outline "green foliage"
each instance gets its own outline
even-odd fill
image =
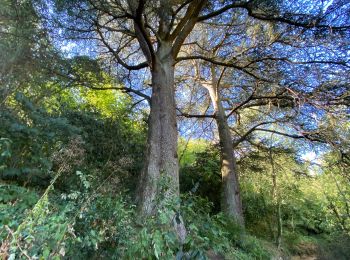
[[[178,144],[179,164],[183,167],[187,166],[192,165],[194,164],[197,158],[197,154],[201,152],[205,152],[210,146],[210,143],[207,141],[202,139],[190,140],[192,139],[187,140],[183,138],[180,138]]]
[[[258,241],[246,236],[241,236],[242,232],[237,226],[227,220],[223,214],[210,215],[212,205],[206,200],[200,197],[189,194],[183,196],[180,209],[177,201],[168,200],[165,204],[160,205],[155,216],[140,222],[134,207],[125,194],[121,193],[113,195],[104,186],[109,186],[109,178],[104,181],[103,186],[90,176],[81,171],[77,171],[76,175],[81,183],[80,188],[67,193],[54,189],[54,185],[64,176],[63,170],[55,178],[38,200],[38,192],[32,191],[32,197],[28,196],[28,190],[14,186],[7,188],[7,194],[15,193],[11,196],[4,197],[3,202],[7,214],[16,213],[9,222],[2,223],[1,230],[2,239],[8,246],[7,253],[10,259],[21,259],[26,257],[51,258],[55,259],[66,258],[78,259],[82,258],[125,259],[143,258],[152,259],[207,259],[209,255],[229,255],[235,252],[247,258],[266,259],[268,253],[264,251]],[[187,229],[187,236],[184,244],[180,243],[171,223],[175,212],[180,212],[185,221]],[[21,194],[26,195],[27,201],[19,199]],[[10,204],[15,196],[16,203]]]
[[[313,169],[301,164],[294,157],[293,151],[275,148],[273,158],[277,181],[276,192],[280,199],[282,218],[282,246],[287,254],[303,254],[301,247],[314,248],[318,246],[318,239],[308,239],[312,236],[330,236],[335,232],[346,232],[349,218],[346,211],[348,204],[348,191],[345,185],[347,178],[343,164],[334,164],[334,157],[329,157],[329,167],[325,165],[323,173],[314,176]],[[277,234],[277,200],[272,195],[273,188],[272,169],[271,162],[269,158],[269,151],[252,152],[238,161],[246,226],[248,231],[263,239],[275,241]],[[180,178],[182,191],[191,191],[203,197],[207,197],[214,205],[214,212],[219,211],[220,198],[218,192],[220,188],[220,176],[218,176],[219,163],[218,152],[211,148],[205,152],[194,154],[194,162],[181,168]],[[232,252],[232,258],[245,259],[246,254],[241,251],[245,246],[244,242],[240,244],[236,243],[236,247]],[[254,253],[256,258],[266,258],[264,254],[266,246],[262,245],[258,251]],[[247,253],[253,253],[255,247],[250,248],[248,242],[247,247]]]
[[[220,166],[220,162],[219,151],[216,147],[210,146],[202,152],[195,153],[192,155],[194,159],[192,164],[185,165],[181,167],[180,172],[180,189],[182,193],[191,192],[200,196],[208,199],[213,205],[213,209],[215,212],[219,212],[220,206],[220,193],[221,185]]]
[[[0,208],[1,206],[0,215],[0,240],[4,240],[6,236],[7,232],[5,225],[11,229],[16,229],[23,219],[26,211],[27,210],[33,207],[39,198],[37,192],[20,186],[8,184],[0,184]]]
[[[184,195],[182,210],[188,231],[187,243],[183,246],[189,246],[189,248],[195,248],[194,253],[200,255],[206,255],[206,253],[212,250],[217,255],[225,256],[229,259],[271,259],[272,252],[267,249],[260,240],[252,236],[245,234],[241,227],[232,221],[221,213],[215,215],[211,214],[213,205],[205,199],[197,196],[189,195]]]
[[[6,138],[0,138],[0,171],[7,167],[6,166],[5,162],[7,158],[11,157],[11,145],[12,141],[10,139]]]
[[[0,136],[6,137],[6,139],[2,138],[2,149],[6,148],[1,155],[2,167],[0,174],[1,178],[9,180],[28,181],[39,184],[40,182],[47,183],[52,165],[50,155],[64,143],[68,142],[68,137],[79,133],[79,128],[73,126],[69,124],[67,119],[55,115],[51,115],[41,108],[36,106],[27,98],[22,93],[17,93],[13,101],[13,105],[4,108],[0,118]]]
[[[350,258],[350,239],[349,235],[345,235],[342,233],[335,233],[317,240],[317,248],[319,251],[319,259],[323,260],[332,259],[338,259],[345,260]]]

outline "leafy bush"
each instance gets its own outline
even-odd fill
[[[52,153],[60,148],[60,146],[68,141],[70,136],[75,135],[79,133],[79,128],[70,124],[66,118],[51,114],[36,105],[22,93],[17,93],[14,98],[13,103],[2,110],[0,117],[0,135],[3,140],[11,140],[11,143],[7,142],[7,152],[2,152],[2,167],[0,170],[0,178],[15,181],[19,183],[29,182],[39,185],[47,186],[51,177],[49,171],[51,170],[52,164],[50,157]]]
[[[20,186],[9,184],[0,184],[0,240],[4,240],[8,232],[7,228],[12,230],[17,228],[23,220],[24,217],[27,210],[33,207],[39,198],[37,191],[26,188]]]
[[[33,202],[39,198],[34,191],[35,196],[30,202],[33,209],[17,213],[11,223],[2,223],[2,236],[8,247],[6,252],[10,259],[32,257],[57,259],[62,258],[102,258],[106,259],[115,258],[130,259],[134,258],[163,259],[206,259],[208,255],[224,256],[233,252],[235,247],[240,247],[235,251],[243,255],[255,256],[259,259],[265,259],[259,243],[255,240],[240,236],[241,232],[237,226],[228,222],[223,214],[210,215],[212,204],[205,199],[189,194],[183,196],[182,208],[178,208],[178,202],[171,201],[159,207],[155,216],[141,222],[137,216],[135,208],[125,194],[113,195],[100,189],[98,185],[87,175],[81,172],[76,172],[82,185],[80,190],[74,190],[69,193],[63,193],[54,189],[54,182],[49,186],[38,201],[33,206]],[[187,234],[186,241],[182,245],[171,224],[175,211],[180,211],[186,222]],[[12,205],[14,210],[31,207],[23,202]],[[8,200],[3,202],[9,210]],[[55,182],[61,176],[57,175]]]
[[[194,155],[194,162],[191,164],[183,166],[180,170],[180,192],[185,193],[190,192],[207,199],[211,202],[213,207],[211,209],[216,213],[220,212],[220,203],[221,197],[220,193],[221,187],[220,164],[219,151],[216,147],[210,146],[202,152],[196,153]]]

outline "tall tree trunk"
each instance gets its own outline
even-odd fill
[[[273,158],[272,152],[270,149],[269,154],[272,171],[272,192],[271,190],[272,195],[272,199],[276,207],[277,230],[276,239],[276,245],[280,250],[282,239],[283,224],[282,220],[281,203],[281,198],[278,192],[277,187],[277,174]]]
[[[244,226],[244,222],[241,198],[237,170],[236,162],[234,154],[232,139],[224,109],[222,105],[218,88],[218,81],[215,75],[215,67],[212,70],[212,83],[206,88],[208,89],[215,113],[215,118],[217,125],[220,142],[221,156],[221,165],[222,187],[222,196],[221,205],[222,211],[233,218],[239,225]]]
[[[139,206],[139,210],[142,216],[149,216],[155,214],[158,207],[167,203],[176,203],[179,196],[179,181],[178,170],[179,172],[177,149],[177,141],[178,137],[177,130],[176,112],[174,82],[174,60],[171,54],[171,44],[162,43],[156,54],[152,68],[152,88],[151,107],[148,126],[149,124],[146,156],[143,170],[141,176],[138,189],[137,200]],[[182,242],[185,238],[186,232],[181,216],[177,213],[172,220],[175,230]]]
[[[147,151],[145,163],[141,176],[139,187],[138,200],[141,212],[145,215],[152,215],[155,211],[157,196],[165,196],[170,199],[171,197],[179,195],[178,161],[177,154],[177,133],[176,110],[174,94],[174,61],[171,55],[171,46],[162,44],[157,53],[152,68],[152,87],[151,108],[149,118],[149,125],[147,145]],[[166,194],[160,194],[159,181],[162,175],[167,180],[168,190]]]
[[[280,249],[282,241],[283,224],[282,220],[281,203],[280,198],[278,198],[277,207],[277,218],[278,222],[277,231],[276,244],[278,249]]]
[[[146,1],[135,1],[130,4],[134,14],[134,18],[135,32],[141,48],[150,66],[152,75],[152,86],[151,107],[148,125],[149,127],[148,131],[147,150],[144,167],[140,177],[137,193],[137,200],[141,215],[146,216],[152,215],[156,213],[159,206],[167,206],[168,202],[177,203],[179,196],[179,171],[177,149],[177,129],[175,95],[174,80],[174,72],[175,60],[186,38],[196,24],[197,18],[206,1],[196,0],[189,3],[185,15],[172,31],[173,27],[173,6],[171,2],[167,0],[161,0],[159,9],[157,10],[159,19],[159,26],[157,32],[157,50],[155,50],[151,39],[149,30],[145,27],[145,23],[142,13],[144,9]],[[180,215],[175,207],[172,221],[176,232],[181,242],[185,242],[186,232],[184,224]],[[163,187],[165,183],[167,187]]]

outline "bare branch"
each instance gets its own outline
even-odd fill
[[[276,121],[270,121],[266,122],[262,122],[252,127],[247,131],[237,140],[233,142],[233,147],[235,148],[242,142],[246,140],[249,135],[253,132],[260,126],[270,124],[276,123]]]
[[[198,17],[197,21],[199,22],[210,19],[211,18],[215,17],[229,10],[234,8],[245,7],[245,4],[243,3],[237,2],[239,3],[233,3],[225,6],[217,10],[202,16]]]
[[[173,57],[176,57],[181,48],[182,45],[188,35],[192,30],[196,23],[198,16],[206,1],[196,0],[194,0],[188,7],[187,12],[173,32],[170,36],[170,40],[174,40],[173,48],[172,53],[173,53]]]
[[[201,114],[203,115],[196,114],[198,115],[192,114],[184,113],[179,109],[176,110],[179,111],[180,114],[177,115],[180,116],[188,118],[215,118],[215,115],[211,115]]]
[[[119,55],[119,52],[122,50],[116,51],[112,48],[104,37],[98,26],[97,26],[96,30],[98,34],[100,37],[100,39],[108,50],[109,50],[117,60],[120,65],[129,70],[139,70],[145,68],[149,66],[147,62],[143,62],[139,64],[135,65],[129,65],[122,60]]]
[[[274,130],[259,128],[254,129],[257,131],[271,132],[269,133],[271,133],[283,136],[295,139],[307,139],[311,141],[315,141],[323,143],[326,143],[326,141],[316,137],[313,137],[312,134],[318,134],[316,133],[302,133],[301,135],[291,134],[286,133]]]
[[[140,46],[150,66],[152,66],[155,55],[155,52],[151,41],[149,35],[144,26],[144,22],[142,16],[144,9],[145,1],[143,0],[138,0],[139,4],[135,12],[135,16],[133,18],[136,36],[140,44]]]
[[[286,57],[266,57],[262,58],[251,61],[246,65],[245,66],[247,67],[254,63],[266,61],[270,60],[273,61],[283,61],[287,63],[300,65],[313,64],[328,64],[344,66],[350,68],[350,65],[346,64],[348,63],[344,61],[328,60],[314,60],[296,61],[292,60]]]
[[[245,4],[240,6],[240,7],[245,9],[248,11],[248,15],[256,19],[266,21],[274,21],[283,23],[291,25],[308,29],[317,28],[324,29],[328,29],[341,31],[348,30],[350,29],[350,26],[333,26],[325,24],[321,24],[320,17],[312,17],[310,16],[309,22],[304,22],[300,21],[300,19],[293,20],[286,17],[273,15],[271,14],[266,14],[254,12],[254,10],[253,5],[252,5],[248,2]]]
[[[240,70],[256,79],[260,80],[261,81],[272,83],[274,81],[268,80],[270,79],[263,78],[257,75],[252,72],[247,70],[246,66],[239,66],[233,63],[225,62],[217,60],[201,55],[192,55],[194,56],[178,57],[176,60],[176,62],[181,62],[179,61],[198,59],[203,60],[211,63],[217,65],[221,66],[234,68]]]

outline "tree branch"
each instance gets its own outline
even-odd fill
[[[245,7],[245,4],[243,3],[237,2],[239,3],[233,3],[225,6],[217,10],[202,16],[198,17],[197,21],[199,22],[202,21],[207,20],[214,17],[219,15],[225,12],[230,9],[242,7]]]
[[[206,1],[198,0],[193,0],[188,7],[185,17],[183,18],[170,36],[170,40],[174,40],[173,49],[172,51],[173,57],[176,57],[181,48],[182,45],[188,35],[192,30],[196,23],[199,14],[204,5],[205,5]]]
[[[121,65],[128,70],[139,70],[145,68],[149,66],[147,62],[143,62],[139,64],[135,65],[129,65],[120,58],[119,54],[120,50],[119,51],[115,51],[108,43],[106,39],[104,37],[97,24],[96,30],[100,37],[100,39],[105,46],[113,55],[117,60],[120,65]]]
[[[286,57],[264,57],[266,58],[262,58],[251,61],[246,65],[244,66],[249,67],[251,64],[268,60],[277,61],[283,61],[287,63],[294,64],[304,65],[307,64],[328,64],[339,65],[344,66],[350,68],[350,64],[349,66],[346,61],[340,61],[328,60],[321,61],[323,60],[318,60],[300,61],[294,61]]]
[[[184,113],[179,109],[176,110],[179,111],[180,114],[176,115],[179,116],[180,116],[188,118],[215,118],[215,115],[210,115],[202,114],[204,115],[199,115]]]
[[[259,13],[254,13],[253,7],[248,1],[247,3],[240,6],[240,7],[245,9],[248,11],[248,15],[256,19],[266,21],[274,21],[283,23],[291,25],[308,29],[315,28],[328,29],[341,31],[348,30],[350,29],[350,26],[334,26],[323,24],[320,23],[320,17],[311,17],[310,15],[310,21],[308,22],[301,22],[300,19],[296,20],[289,19],[285,17],[281,16],[272,15]]]
[[[97,90],[118,90],[127,93],[133,93],[139,96],[144,98],[144,99],[148,101],[149,105],[150,104],[151,98],[147,95],[143,93],[140,91],[127,87],[94,87],[86,85],[83,85],[86,87],[90,89]]]
[[[311,141],[315,141],[323,143],[326,143],[326,141],[322,139],[315,137],[312,136],[312,134],[307,133],[299,135],[294,134],[290,134],[274,130],[259,128],[254,129],[257,131],[261,131],[268,132],[283,136],[295,139],[307,139]]]
[[[264,125],[269,124],[275,123],[277,121],[270,121],[266,122],[262,122],[252,127],[246,132],[237,140],[233,142],[233,147],[236,148],[241,142],[245,141],[248,136],[260,126]]]
[[[136,37],[138,40],[141,48],[148,62],[149,66],[152,66],[155,55],[155,52],[152,43],[146,30],[144,26],[144,24],[142,16],[144,9],[145,1],[143,0],[139,0],[138,3],[139,3],[136,9],[137,10],[133,10],[134,15],[133,17],[135,33],[136,33]]]
[[[274,82],[270,80],[265,78],[260,77],[252,72],[248,71],[246,68],[246,66],[242,67],[237,65],[233,63],[225,62],[216,60],[205,56],[199,55],[192,55],[194,56],[179,57],[176,59],[176,63],[177,62],[188,60],[198,59],[206,61],[211,63],[217,65],[221,66],[234,68],[244,72],[245,73],[254,78],[265,82],[272,83]]]

